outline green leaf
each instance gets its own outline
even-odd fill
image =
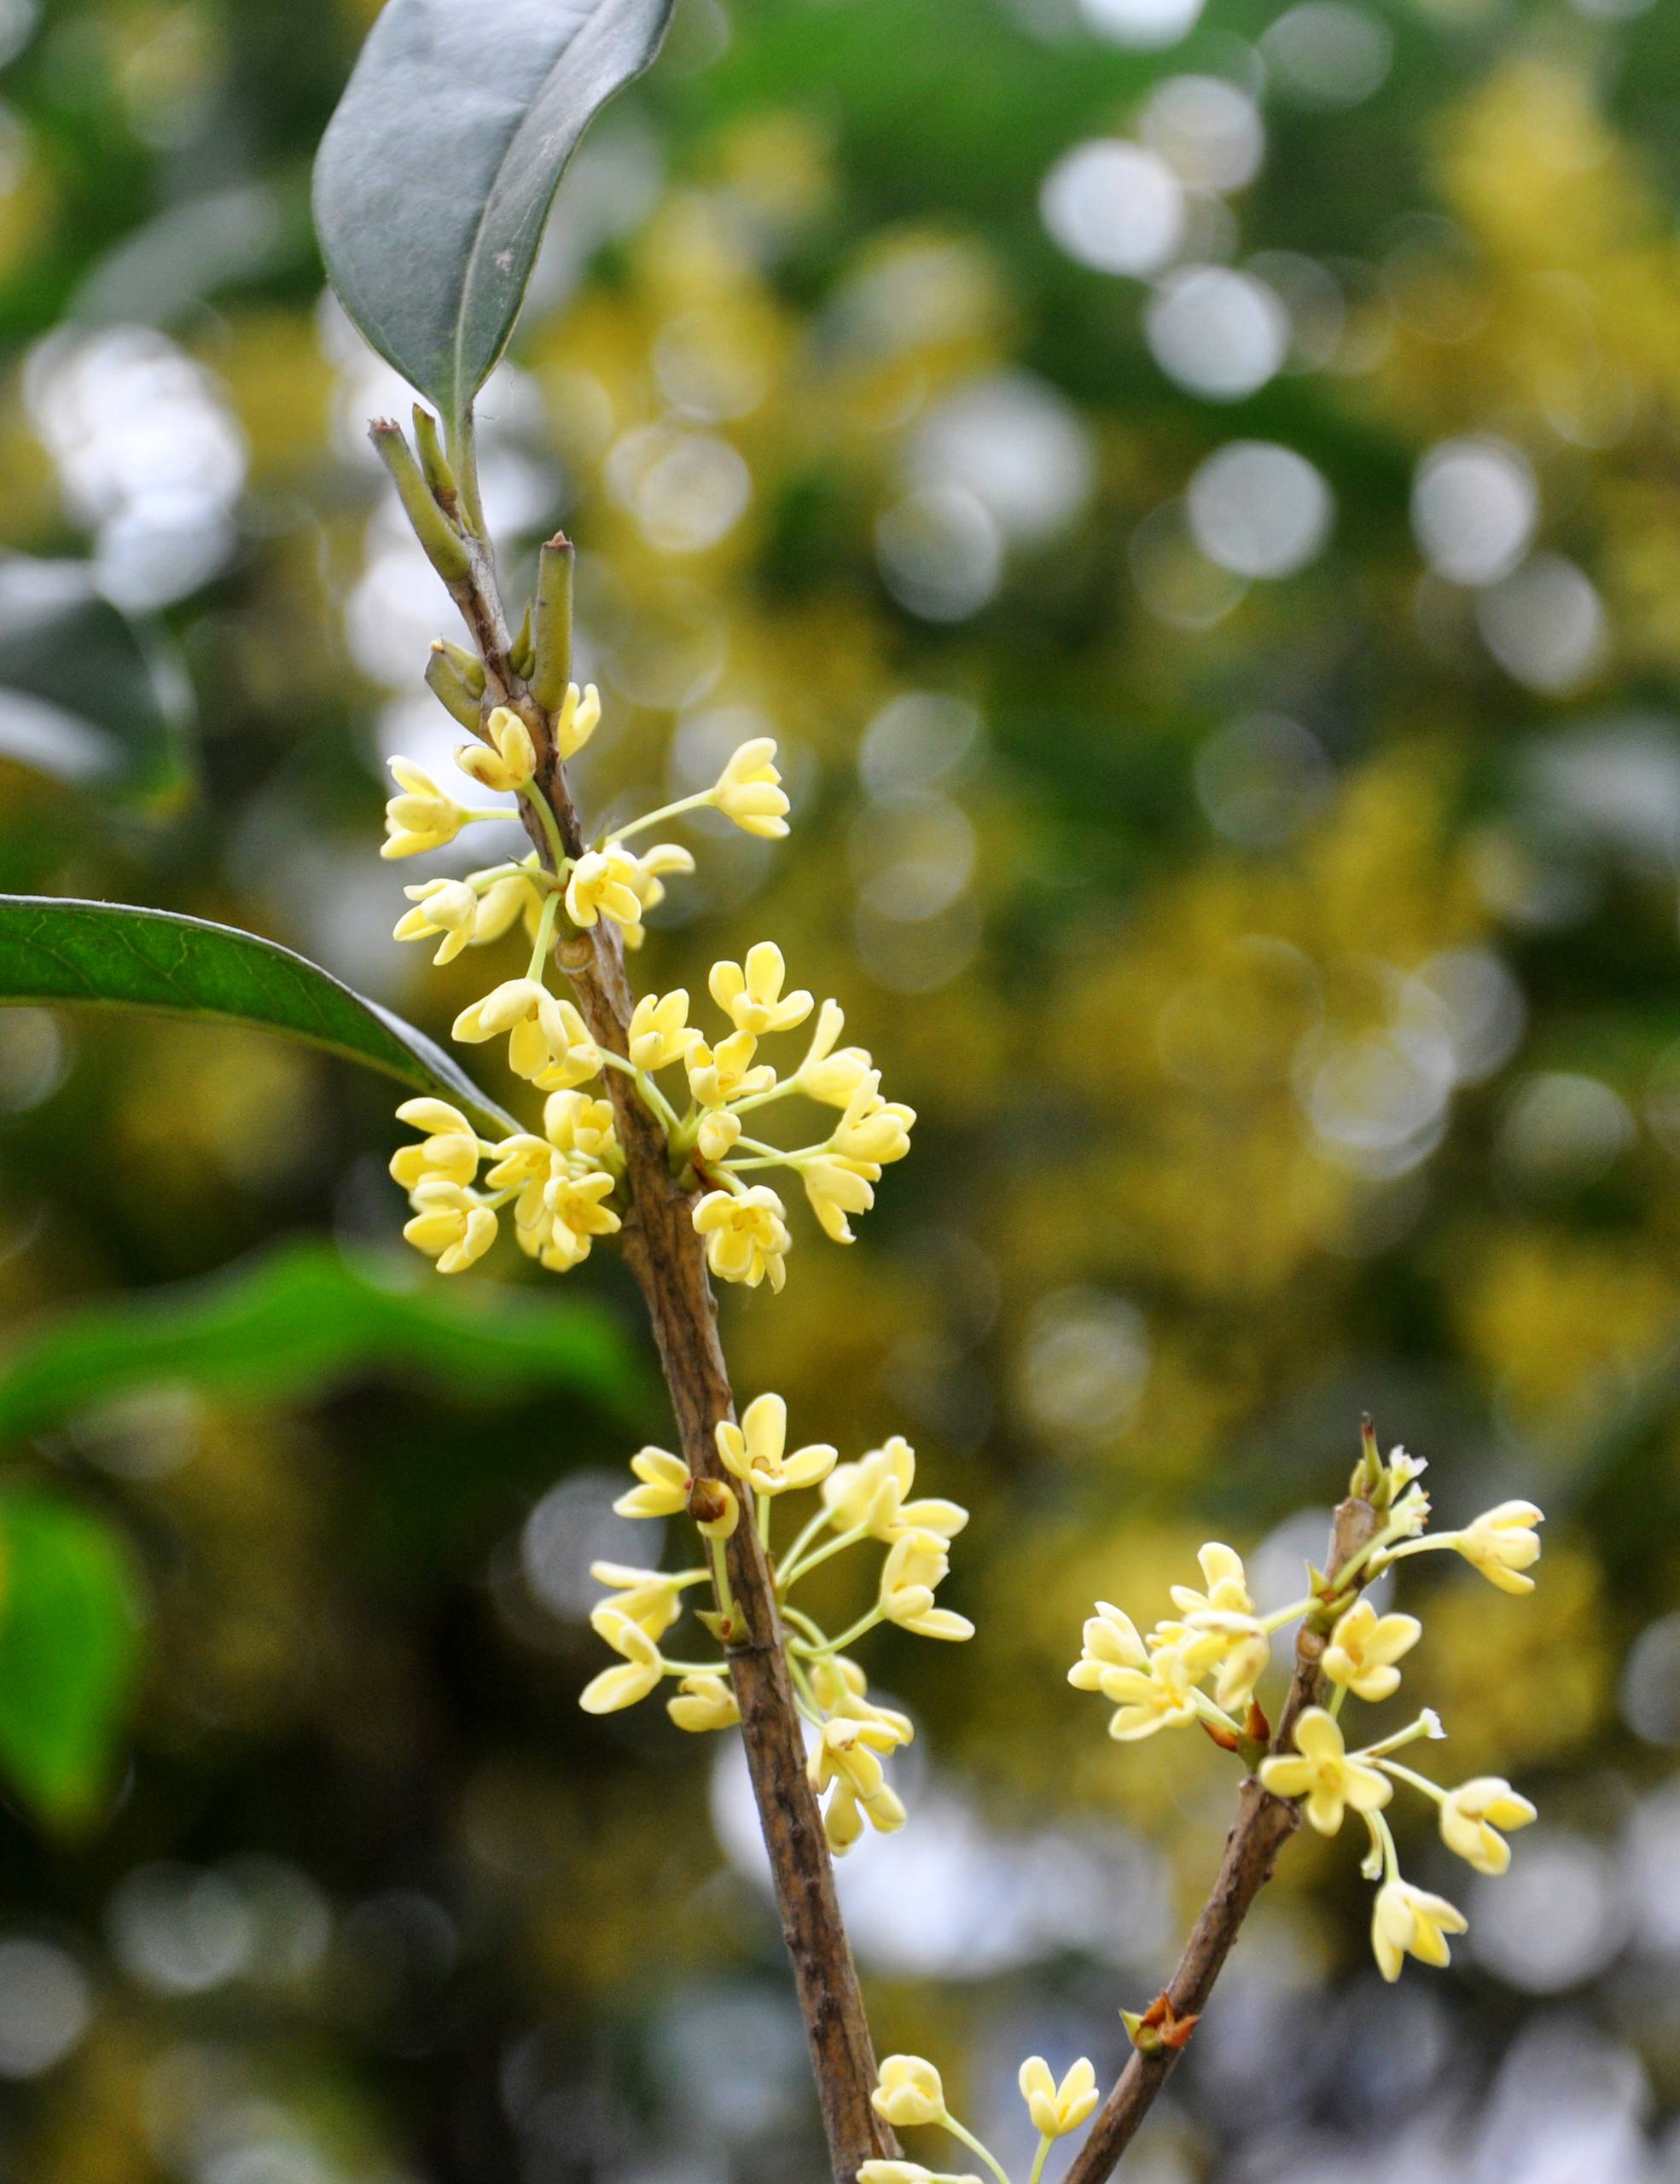
[[[590,120],[613,95],[649,65],[663,37],[674,0],[388,0],[366,42],[318,152],[314,183],[315,218],[328,270],[346,311],[371,345],[438,408],[455,433],[509,339],[562,170]]]
[[[140,1593],[131,1560],[121,1539],[105,1520],[57,1495],[34,1488],[0,1493],[0,1769],[39,1820],[55,1827],[76,1829],[97,1815],[109,1796],[117,1751],[134,1685],[141,1629]]]
[[[413,1092],[433,1095],[457,1103],[499,1135],[519,1128],[439,1048],[416,1029],[283,946],[218,924],[148,909],[65,898],[0,895],[0,1003],[73,1003],[119,1006],[185,1016],[224,1019],[281,1031],[381,1072]]]
[[[96,785],[101,793],[156,813],[178,806],[192,784],[185,741],[191,706],[185,681],[160,635],[135,624],[100,593],[86,567],[73,561],[48,562],[11,554],[0,558],[0,754],[70,781]]]
[[[616,1321],[583,1298],[538,1301],[485,1282],[456,1286],[426,1274],[423,1287],[410,1291],[384,1287],[323,1242],[293,1241],[262,1259],[213,1277],[70,1310],[26,1332],[0,1362],[0,1446],[51,1430],[103,1404],[148,1387],[184,1387],[207,1397],[267,1401],[323,1393],[368,1370],[399,1371],[453,1393],[518,1395],[535,1387],[561,1387],[622,1415],[629,1397],[641,1392],[641,1374]]]

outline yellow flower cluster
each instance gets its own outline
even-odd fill
[[[896,2129],[929,2125],[943,2129],[981,2158],[999,2184],[1009,2184],[1008,2175],[989,2149],[949,2110],[939,2069],[922,2057],[895,2053],[882,2060],[871,2100],[875,2110]],[[1095,2110],[1099,2098],[1094,2067],[1089,2059],[1079,2058],[1058,2082],[1044,2058],[1033,2055],[1022,2063],[1018,2077],[1020,2094],[1039,2138],[1028,2184],[1038,2184],[1049,2150],[1055,2141],[1077,2129]],[[902,2158],[865,2161],[857,2170],[859,2184],[980,2184],[973,2175],[933,2171]]]
[[[1260,1783],[1276,1797],[1301,1800],[1309,1825],[1325,1836],[1338,1833],[1349,1810],[1364,1820],[1372,1841],[1364,1871],[1381,1883],[1372,1926],[1373,1949],[1384,1978],[1395,1979],[1408,1953],[1433,1966],[1449,1961],[1447,1935],[1465,1931],[1465,1919],[1450,1903],[1402,1879],[1386,1810],[1400,1780],[1436,1802],[1443,1841],[1481,1873],[1503,1873],[1511,1856],[1502,1833],[1531,1822],[1536,1809],[1502,1779],[1485,1776],[1448,1789],[1413,1771],[1392,1756],[1416,1740],[1445,1735],[1439,1717],[1427,1707],[1408,1728],[1360,1750],[1349,1751],[1339,1717],[1348,1697],[1376,1704],[1399,1688],[1402,1661],[1423,1634],[1416,1617],[1377,1612],[1362,1589],[1392,1564],[1429,1549],[1454,1549],[1501,1590],[1531,1591],[1541,1512],[1528,1502],[1504,1502],[1461,1530],[1425,1536],[1429,1499],[1416,1482],[1424,1466],[1398,1448],[1383,1464],[1367,1431],[1366,1451],[1353,1484],[1379,1513],[1372,1542],[1329,1581],[1313,1571],[1306,1594],[1264,1615],[1255,1610],[1240,1558],[1226,1545],[1209,1542],[1199,1553],[1205,1589],[1172,1588],[1177,1618],[1160,1623],[1144,1637],[1122,1610],[1103,1602],[1084,1626],[1082,1655],[1068,1673],[1074,1687],[1099,1692],[1116,1706],[1109,1733],[1125,1742],[1200,1721],[1216,1743],[1257,1764]],[[1289,1749],[1262,1757],[1270,1730],[1252,1695],[1269,1658],[1271,1635],[1299,1616],[1308,1618],[1326,1639],[1320,1667],[1328,1704],[1307,1706],[1292,1723]]]
[[[481,1139],[466,1116],[445,1101],[423,1097],[404,1102],[398,1117],[424,1133],[420,1141],[400,1149],[389,1163],[392,1175],[409,1193],[412,1215],[404,1236],[446,1274],[461,1271],[483,1256],[497,1239],[499,1211],[511,1203],[520,1248],[548,1268],[563,1271],[587,1258],[595,1238],[617,1232],[620,1217],[603,1202],[612,1193],[623,1167],[609,1103],[562,1090],[545,1102],[543,1137],[520,1132],[497,1142]],[[475,1188],[480,1161],[489,1161],[485,1192]]]
[[[644,996],[635,1008],[625,1058],[598,1046],[573,1002],[548,989],[550,950],[561,918],[585,932],[606,919],[635,947],[669,876],[695,869],[691,852],[672,842],[634,853],[626,840],[674,816],[709,806],[757,837],[785,836],[788,808],[769,737],[741,744],[710,787],[606,834],[574,857],[566,853],[548,806],[533,789],[538,757],[527,723],[510,707],[497,706],[485,720],[481,740],[456,750],[458,767],[477,786],[518,796],[550,851],[405,889],[412,906],[394,928],[398,940],[438,940],[435,963],[501,938],[521,922],[532,948],[525,975],[503,981],[456,1015],[451,1035],[467,1045],[505,1037],[509,1070],[547,1093],[572,1092],[612,1067],[626,1072],[667,1136],[673,1170],[698,1191],[693,1217],[713,1275],[730,1282],[782,1288],[791,1240],[782,1198],[751,1172],[782,1166],[797,1176],[823,1228],[837,1241],[852,1241],[849,1217],[869,1209],[882,1169],[908,1152],[914,1111],[885,1099],[869,1052],[838,1044],[845,1019],[837,1002],[823,1002],[801,1063],[786,1077],[757,1057],[759,1040],[798,1028],[817,1006],[808,991],[787,992],[782,950],[767,940],[712,970],[709,991],[730,1027],[712,1043],[690,1020],[687,991]],[[495,1240],[498,1207],[516,1199],[516,1231],[526,1252],[555,1271],[579,1263],[594,1236],[617,1229],[619,1217],[607,1206],[623,1164],[603,1157],[581,1170],[582,1146],[550,1144],[572,1162],[564,1177],[535,1138],[519,1137],[517,1155],[480,1144],[463,1122],[461,1141],[475,1157],[445,1170],[399,1154],[415,1215],[404,1233],[448,1273],[474,1263]],[[399,792],[387,804],[384,857],[404,857],[447,845],[464,827],[509,815],[458,804],[410,760],[391,762]],[[796,1094],[839,1113],[823,1139],[788,1151],[744,1133],[750,1112]],[[567,758],[588,741],[601,717],[597,690],[571,685],[553,723],[556,748]],[[486,1196],[473,1190],[478,1152],[498,1155]],[[680,1068],[685,1094],[674,1104],[657,1077]]]
[[[663,1069],[683,1069],[689,1105],[671,1131],[673,1159],[686,1163],[705,1190],[693,1214],[713,1275],[728,1281],[782,1288],[791,1240],[783,1199],[770,1185],[745,1180],[752,1173],[781,1166],[797,1175],[821,1226],[837,1242],[852,1241],[848,1217],[869,1209],[882,1169],[907,1153],[915,1112],[881,1095],[879,1074],[865,1048],[838,1046],[845,1017],[836,1001],[823,1001],[803,1059],[785,1077],[758,1056],[760,1039],[797,1029],[816,1006],[808,990],[785,991],[787,965],[776,944],[764,940],[748,950],[743,961],[715,963],[708,981],[711,997],[732,1027],[712,1043],[689,1020],[690,997],[684,989],[638,1001],[630,1029],[630,1060],[651,1080]],[[840,1112],[824,1138],[790,1151],[744,1132],[744,1118],[793,1095]]]
[[[848,1464],[826,1443],[788,1449],[786,1403],[769,1392],[715,1428],[715,1449],[725,1478],[695,1476],[678,1455],[647,1447],[630,1460],[635,1483],[613,1505],[619,1514],[637,1519],[690,1515],[707,1543],[708,1564],[671,1574],[597,1562],[591,1573],[610,1590],[591,1617],[596,1630],[621,1658],[590,1683],[580,1701],[590,1712],[612,1711],[649,1696],[668,1676],[680,1680],[666,1710],[678,1728],[698,1732],[725,1728],[739,1720],[729,1647],[739,1636],[722,1548],[748,1508],[769,1559],[798,1709],[812,1732],[808,1769],[832,1850],[843,1855],[869,1826],[884,1833],[903,1826],[905,1808],[886,1779],[885,1759],[914,1736],[910,1718],[871,1699],[864,1672],[845,1650],[884,1621],[932,1638],[962,1641],[974,1634],[968,1618],[937,1605],[935,1592],[949,1570],[949,1542],[967,1523],[967,1511],[949,1500],[912,1498],[915,1453],[899,1436]],[[886,1548],[872,1604],[838,1637],[830,1637],[790,1596],[806,1574],[845,1550],[873,1540]],[[660,1643],[682,1612],[681,1594],[712,1575],[718,1606],[698,1618],[725,1650],[718,1658],[699,1661],[666,1659]],[[784,1494],[820,1489],[820,1505],[790,1544],[778,1551],[773,1536],[775,1507]]]

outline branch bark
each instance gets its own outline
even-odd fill
[[[1201,2013],[1251,1906],[1272,1873],[1280,1851],[1301,1823],[1299,1804],[1270,1794],[1253,1774],[1243,1782],[1219,1871],[1166,1991],[1178,2016]],[[1153,2053],[1135,2048],[1065,2177],[1065,2184],[1106,2184],[1183,2052],[1169,2048]],[[1299,1633],[1290,1689],[1269,1747],[1273,1752],[1289,1749],[1295,1721],[1320,1699],[1326,1639],[1308,1621]],[[1369,1502],[1352,1496],[1336,1510],[1326,1568],[1331,1581],[1375,1536],[1377,1515]]]
[[[806,1765],[770,1571],[748,1510],[727,1547],[729,1577],[744,1634],[730,1647],[746,1751],[800,2009],[805,2022],[829,2153],[837,2184],[850,2184],[863,2161],[897,2155],[897,2140],[869,2105],[876,2065],[857,1974],[838,1905],[831,1860]],[[648,1310],[677,1426],[681,1452],[691,1473],[724,1480],[713,1428],[735,1411],[701,1243],[692,1225],[694,1199],[671,1172],[663,1131],[623,1071],[606,1072],[625,1160],[628,1201],[620,1242]],[[526,721],[539,753],[537,781],[569,856],[584,849],[581,826],[554,740],[552,720],[509,663],[509,633],[491,557],[481,540],[468,536],[469,573],[448,585],[486,668],[485,710],[506,704]],[[592,930],[557,939],[555,952],[594,1040],[623,1057],[633,1003],[617,927],[604,918]],[[544,828],[527,812],[526,829],[545,865],[553,866]]]

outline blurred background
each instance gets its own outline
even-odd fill
[[[1512,1873],[1479,1881],[1398,1809],[1407,1871],[1468,1911],[1450,1974],[1377,1980],[1357,1845],[1297,1844],[1129,2165],[1137,2184],[1660,2184],[1680,2177],[1680,15],[1636,0],[685,0],[654,73],[597,125],[567,183],[511,361],[482,404],[490,514],[521,594],[535,541],[561,522],[578,541],[581,667],[601,682],[607,720],[580,770],[590,810],[619,812],[709,779],[749,735],[780,740],[797,824],[785,848],[703,829],[637,964],[638,977],[701,988],[712,958],[781,940],[921,1117],[854,1251],[828,1247],[803,1214],[786,1294],[724,1300],[737,1383],[777,1387],[800,1438],[916,1443],[927,1488],[974,1508],[946,1592],[980,1634],[968,1647],[875,1637],[870,1673],[920,1723],[906,1829],[846,1862],[844,1891],[880,2044],[933,2056],[962,2113],[1023,2162],[1015,2064],[1119,2061],[1118,2008],[1154,1995],[1218,1859],[1233,1771],[1189,1737],[1122,1750],[1067,1686],[1080,1623],[1102,1595],[1150,1618],[1206,1536],[1230,1540],[1277,1602],[1322,1544],[1358,1418],[1427,1458],[1439,1517],[1532,1496],[1549,1518],[1532,1601],[1494,1594],[1452,1557],[1410,1566],[1404,1591],[1427,1624],[1406,1692],[1439,1705],[1443,1776],[1503,1773],[1538,1799]],[[0,2174],[17,2184],[778,2184],[822,2171],[799,2031],[732,1740],[685,1739],[654,1708],[586,1719],[576,1692],[604,1658],[585,1624],[592,1556],[647,1557],[609,1507],[628,1453],[668,1422],[633,1298],[602,1253],[557,1283],[503,1250],[487,1268],[440,1285],[398,1243],[385,1086],[253,1034],[16,1009],[0,1012],[0,1391],[6,1474],[119,1541],[144,1616],[134,1698],[44,1819],[37,1801],[0,1811]],[[393,512],[363,430],[405,395],[325,297],[306,208],[314,146],[374,12],[369,0],[0,0],[0,884],[215,916],[271,935],[439,1032],[485,982],[395,945],[402,880],[379,862],[383,759],[442,760],[457,739],[419,683],[448,606]],[[83,1672],[37,1632],[38,1672]]]

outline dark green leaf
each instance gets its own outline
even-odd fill
[[[413,1091],[456,1102],[499,1134],[518,1127],[444,1052],[418,1031],[288,949],[230,927],[149,909],[54,897],[0,896],[0,1002],[109,1004],[193,1017],[221,1018],[282,1031],[378,1070]]]
[[[54,1493],[27,1488],[0,1493],[0,1769],[39,1819],[54,1827],[75,1828],[96,1815],[110,1792],[117,1746],[134,1683],[141,1625],[138,1588],[130,1556],[109,1524]]]
[[[0,558],[0,753],[67,780],[88,782],[154,812],[178,804],[191,784],[184,741],[190,700],[160,633],[142,630],[102,595],[82,564]]]
[[[323,1392],[364,1370],[399,1370],[452,1391],[520,1393],[537,1386],[561,1387],[617,1410],[637,1385],[637,1372],[617,1323],[584,1298],[534,1300],[484,1282],[451,1285],[428,1274],[415,1291],[387,1288],[346,1263],[333,1247],[313,1240],[292,1243],[264,1259],[215,1277],[84,1307],[56,1316],[25,1335],[0,1365],[0,1446],[54,1428],[102,1404],[145,1387],[183,1386],[209,1397],[270,1400]]]
[[[315,172],[315,218],[328,272],[346,311],[369,341],[457,427],[509,338],[564,166],[596,112],[654,57],[674,0],[388,0],[366,43],[321,146]]]

